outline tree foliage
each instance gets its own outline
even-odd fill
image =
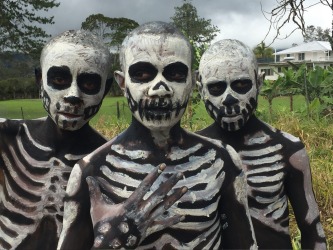
[[[257,58],[273,58],[273,55],[274,49],[271,47],[266,46],[265,42],[262,41],[261,43],[256,46],[253,50],[253,51]]]
[[[329,41],[330,33],[330,29],[326,28],[326,30],[319,26],[316,27],[312,25],[308,26],[307,25],[304,36],[304,42],[319,41]]]
[[[53,17],[45,17],[38,15],[42,11],[47,11],[52,8],[60,6],[55,0],[40,0],[36,1],[28,0],[1,0],[0,7],[0,52],[7,51],[15,51],[32,54],[33,53],[38,54],[45,42],[45,38],[50,36],[41,28],[41,24],[53,24]]]
[[[81,25],[82,29],[91,31],[91,32],[100,37],[111,47],[115,48],[118,50],[123,40],[127,35],[128,33],[139,25],[136,21],[130,19],[124,18],[113,18],[107,17],[102,14],[93,14],[86,18],[86,19]]]
[[[113,60],[112,67],[110,70],[111,73],[120,68],[118,55],[120,46],[122,42],[128,34],[128,33],[140,25],[137,22],[133,20],[125,18],[112,18],[105,16],[102,14],[95,14],[88,16],[84,22],[82,22],[81,27],[82,29],[87,30],[102,38],[103,40],[110,48]],[[117,83],[112,83],[110,91],[111,95],[118,96],[122,94],[122,92]]]
[[[17,99],[38,98],[39,96],[39,87],[36,85],[34,77],[20,77],[18,78],[11,78],[4,80],[0,80],[0,100]]]
[[[279,75],[278,79],[273,81],[265,80],[261,90],[261,95],[267,99],[269,103],[271,112],[272,100],[276,97],[281,95],[290,97],[290,110],[293,111],[293,95],[303,95],[306,101],[306,107],[308,115],[311,115],[313,110],[319,110],[320,113],[328,113],[333,114],[333,68],[329,67],[325,69],[319,66],[315,66],[315,68],[308,68],[306,64],[301,65],[303,66],[287,69],[283,69],[283,74]]]
[[[195,67],[197,66],[201,56],[207,47],[216,36],[220,30],[215,26],[211,24],[211,20],[198,17],[197,9],[192,5],[191,0],[183,0],[183,4],[179,7],[175,7],[175,12],[171,19],[173,24],[182,31],[185,36],[189,39],[193,46],[195,50]]]

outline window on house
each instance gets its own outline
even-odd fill
[[[282,72],[282,67],[278,67],[277,69],[279,74],[280,73]]]
[[[286,57],[290,57],[291,55],[292,54],[287,54]]]
[[[262,69],[261,72],[265,72],[265,76],[272,76],[273,74],[272,70],[269,68],[267,69]]]
[[[276,55],[276,62],[280,62],[280,55]]]
[[[298,60],[305,60],[305,53],[298,53]]]

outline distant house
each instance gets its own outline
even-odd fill
[[[282,74],[282,68],[287,68],[298,67],[306,62],[308,68],[312,68],[318,66],[325,68],[329,66],[333,66],[333,58],[332,49],[329,42],[323,41],[314,41],[312,42],[304,43],[300,45],[297,45],[287,49],[276,52],[273,54],[275,58],[269,62],[262,61],[258,60],[258,64],[259,72],[265,71],[265,79],[273,80],[277,79],[279,74]]]

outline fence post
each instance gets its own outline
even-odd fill
[[[23,120],[24,120],[24,116],[23,109],[21,106],[21,115]]]
[[[119,120],[120,116],[120,111],[119,107],[119,103],[117,100],[117,117]]]

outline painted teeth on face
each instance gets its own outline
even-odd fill
[[[182,110],[184,110],[187,104],[188,99],[182,104],[179,103],[173,104],[171,100],[166,98],[140,99],[138,103],[134,100],[131,93],[128,87],[126,91],[127,93],[129,106],[132,112],[138,112],[139,116],[142,121],[146,120],[147,121],[155,121],[159,122],[163,120],[168,120],[178,117]]]
[[[239,130],[245,123],[249,118],[250,116],[254,111],[256,107],[256,102],[254,98],[251,98],[250,103],[251,104],[246,105],[246,108],[242,109],[239,108],[241,107],[234,107],[234,111],[239,109],[238,116],[231,117],[227,116],[226,110],[224,106],[223,106],[219,108],[214,105],[208,100],[206,100],[205,105],[208,112],[211,117],[224,129],[231,131]]]

